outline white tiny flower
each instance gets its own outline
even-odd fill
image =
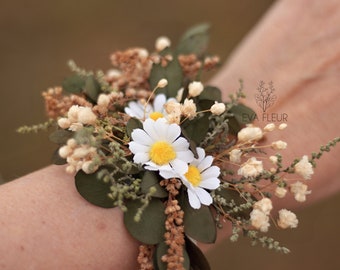
[[[78,117],[78,121],[83,124],[86,124],[91,125],[95,124],[96,120],[97,120],[97,116],[95,115],[90,107],[79,107]]]
[[[263,170],[263,166],[262,161],[257,160],[255,157],[251,157],[251,158],[246,161],[246,162],[242,164],[238,171],[238,175],[240,175],[247,178],[248,177],[255,177],[259,175]]]
[[[259,127],[249,126],[242,129],[238,132],[238,140],[241,142],[256,141],[260,140],[263,136],[263,132],[262,131]]]
[[[306,201],[306,195],[311,194],[311,193],[310,189],[308,192],[308,186],[299,181],[295,182],[297,183],[290,184],[290,190],[294,195],[295,200],[299,202],[303,202]]]
[[[188,196],[190,205],[195,209],[201,208],[201,204],[206,205],[210,205],[213,201],[211,195],[204,189],[213,190],[219,187],[220,181],[218,178],[220,174],[220,169],[216,166],[212,166],[213,158],[212,156],[206,156],[203,148],[197,148],[198,158],[193,160],[189,165],[187,171],[183,174],[178,173],[175,171],[161,171],[160,173],[162,177],[166,178],[179,177],[187,188]]]
[[[212,114],[216,115],[220,115],[221,114],[225,111],[226,107],[224,103],[219,103],[215,101],[215,104],[211,106],[210,110]]]
[[[67,118],[62,118],[58,119],[58,122],[57,122],[60,128],[61,127],[62,129],[66,129],[70,127],[71,123],[71,121]]]
[[[98,97],[97,102],[98,106],[105,107],[107,108],[110,102],[110,97],[108,95],[104,94],[100,94]]]
[[[68,118],[71,122],[71,123],[78,122],[78,116],[80,109],[81,108],[77,105],[74,105],[70,107],[67,114]]]
[[[233,150],[229,152],[229,158],[232,163],[240,163],[241,161],[242,151],[239,149],[233,149]]]
[[[106,76],[108,79],[109,80],[113,80],[119,78],[121,75],[121,71],[120,71],[116,69],[111,69],[107,71]]]
[[[312,164],[308,161],[308,156],[306,155],[304,155],[300,161],[294,166],[295,172],[296,173],[303,177],[305,180],[310,179],[312,174],[314,173]]]
[[[76,159],[81,159],[86,157],[89,153],[89,149],[86,147],[80,147],[76,148],[73,152],[72,157]]]
[[[281,209],[279,212],[279,218],[277,222],[278,226],[284,229],[289,228],[296,228],[298,225],[298,220],[295,213],[292,212],[286,209]]]
[[[193,119],[196,115],[196,105],[192,99],[188,99],[186,98],[181,106],[181,112],[184,116],[190,118],[188,119]]]
[[[86,161],[82,163],[82,167],[81,168],[86,174],[90,174],[95,172],[98,168],[99,167],[95,165],[94,166],[93,161],[89,160],[90,161]]]
[[[286,149],[287,145],[287,143],[283,141],[279,140],[277,141],[272,142],[271,146],[272,146],[273,149],[277,150],[281,150]]]
[[[168,124],[164,118],[160,118],[155,121],[149,118],[143,122],[143,129],[134,129],[131,134],[132,140],[129,144],[129,149],[134,155],[133,159],[135,163],[143,164],[147,170],[160,170],[170,171],[174,170],[177,172],[184,174],[188,169],[188,162],[192,161],[194,157],[192,152],[189,149],[189,143],[185,138],[180,137],[181,129],[179,125],[175,124]]]
[[[168,85],[168,80],[164,78],[160,80],[159,81],[157,85],[157,87],[162,88],[163,88]]]
[[[264,131],[269,132],[274,130],[275,128],[275,124],[274,123],[270,123],[266,125],[263,129]]]
[[[60,157],[66,159],[72,152],[72,148],[67,145],[63,145],[65,146],[60,147],[58,151]]]
[[[144,48],[138,48],[137,50],[139,58],[144,59],[148,57],[149,56],[149,52]]]
[[[278,198],[282,198],[285,197],[286,193],[287,193],[287,189],[286,189],[282,187],[276,187],[274,195],[278,197]]]
[[[269,159],[274,165],[277,164],[278,160],[278,157],[276,156],[270,156]]]
[[[194,97],[195,97],[201,94],[201,93],[204,89],[204,88],[203,84],[199,81],[194,81],[190,83],[188,87],[189,95],[189,96]]]
[[[272,201],[268,198],[263,198],[255,203],[254,202],[253,208],[261,211],[267,215],[269,215],[271,210],[272,210],[273,206],[272,205]]]
[[[69,128],[70,131],[74,131],[75,132],[83,128],[83,124],[81,123],[72,123]]]
[[[270,225],[269,220],[269,216],[260,210],[254,208],[250,214],[250,219],[252,226],[253,226],[257,229],[258,229],[262,232],[267,232]]]
[[[161,51],[165,49],[166,48],[171,46],[171,42],[169,38],[164,36],[161,36],[156,39],[155,46],[156,50],[160,52]]]
[[[176,100],[179,102],[181,102],[183,96],[184,88],[183,87],[181,88],[177,91]]]
[[[285,129],[287,126],[287,124],[285,123],[283,123],[279,125],[278,129],[281,130]]]

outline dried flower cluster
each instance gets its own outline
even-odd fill
[[[336,138],[309,159],[307,155],[284,166],[281,152],[288,147],[287,143],[279,138],[264,145],[263,140],[267,133],[287,129],[287,123],[282,123],[278,126],[269,122],[263,129],[243,119],[242,114],[254,115],[253,111],[239,102],[245,96],[240,88],[227,102],[221,101],[221,91],[202,82],[200,78],[202,72],[216,67],[219,61],[218,57],[210,57],[206,54],[208,26],[204,24],[190,29],[174,49],[169,38],[162,36],[156,40],[154,53],[142,48],[132,48],[111,54],[113,68],[106,72],[86,72],[71,62],[71,68],[76,74],[66,79],[61,86],[43,92],[48,116],[53,119],[57,129],[50,137],[58,146],[57,154],[54,158],[57,164],[67,164],[66,171],[75,175],[76,186],[80,194],[91,203],[105,208],[119,206],[124,212],[124,222],[131,235],[141,242],[138,260],[141,269],[189,269],[192,265],[197,269],[209,269],[207,262],[194,242],[214,243],[216,236],[216,229],[222,227],[221,220],[231,222],[233,229],[232,240],[236,240],[241,232],[252,240],[279,251],[288,252],[272,239],[258,235],[268,231],[272,223],[283,229],[298,227],[297,215],[286,209],[279,210],[277,219],[273,213],[276,206],[271,197],[283,198],[290,194],[299,202],[303,202],[311,192],[307,185],[317,160],[340,140]],[[21,131],[37,130],[39,126],[25,127]],[[51,124],[43,124],[42,129]],[[265,155],[266,150],[272,155]]]

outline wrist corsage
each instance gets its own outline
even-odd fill
[[[172,46],[168,37],[159,37],[155,44],[155,51],[151,53],[143,48],[131,48],[113,53],[111,59],[114,70],[91,72],[78,68],[72,60],[69,64],[74,74],[64,80],[61,86],[49,89],[43,93],[49,121],[37,126],[20,128],[22,132],[55,126],[56,130],[50,135],[50,139],[59,145],[53,156],[54,164],[66,164],[66,171],[75,175],[75,185],[80,194],[91,203],[104,208],[119,207],[124,213],[124,223],[129,233],[141,243],[137,260],[141,269],[210,269],[208,262],[196,243],[214,243],[218,229],[223,227],[225,223],[232,223],[231,241],[236,241],[240,234],[250,238],[252,244],[259,243],[268,248],[285,253],[290,251],[265,234],[271,225],[284,229],[297,227],[298,219],[294,213],[286,209],[279,210],[277,214],[273,214],[272,196],[283,198],[287,192],[292,193],[297,201],[303,202],[311,192],[307,186],[317,159],[338,142],[338,137],[309,157],[305,155],[284,166],[281,153],[287,146],[286,142],[279,140],[264,144],[262,140],[268,132],[279,132],[288,126],[285,122],[277,126],[272,122],[262,128],[252,125],[249,120],[256,118],[254,111],[240,102],[244,97],[240,81],[240,89],[231,94],[228,101],[223,101],[220,88],[201,83],[202,74],[219,66],[219,57],[207,54],[208,35],[209,25],[201,24],[190,29],[184,34],[177,46]]]

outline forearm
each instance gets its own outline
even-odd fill
[[[73,177],[64,172],[64,167],[50,166],[4,185],[0,189],[0,216],[1,224],[0,237],[1,241],[0,250],[0,269],[51,269],[136,269],[136,258],[138,250],[138,245],[135,240],[131,238],[125,229],[122,220],[122,213],[120,209],[105,209],[94,206],[83,199],[76,190]]]
[[[232,55],[219,74],[213,79],[212,84],[217,85],[226,90],[238,89],[238,79],[243,78],[247,97],[246,101],[248,105],[257,111],[260,119],[253,124],[263,126],[269,122],[261,120],[262,111],[255,101],[255,96],[260,79],[266,82],[272,81],[276,90],[277,99],[274,105],[266,112],[279,114],[284,113],[288,115],[288,128],[283,131],[268,134],[267,139],[272,140],[282,139],[288,143],[288,148],[282,152],[287,161],[303,155],[318,151],[319,147],[335,137],[339,137],[340,93],[339,89],[340,79],[339,75],[340,67],[340,6],[338,1],[309,1],[305,0],[293,1],[286,0],[277,2],[257,26]],[[340,184],[338,180],[340,155],[339,146],[331,152],[325,155],[318,161],[318,165],[312,180],[308,183],[314,192],[308,197],[307,203],[314,201],[334,193],[340,189]]]

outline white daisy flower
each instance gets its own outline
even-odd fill
[[[150,119],[156,120],[165,116],[166,114],[166,110],[165,112],[164,106],[168,101],[173,100],[175,98],[171,98],[167,100],[165,94],[159,94],[157,95],[156,95],[152,105],[148,104],[144,104],[140,101],[132,101],[128,103],[128,107],[125,107],[125,111],[129,116],[139,118],[137,119],[143,120],[147,118],[152,118]]]
[[[218,177],[220,174],[220,168],[216,166],[211,166],[213,161],[213,156],[205,156],[205,151],[201,148],[197,148],[198,159],[195,159],[189,164],[188,169],[184,174],[176,174],[176,172],[166,171],[160,172],[161,176],[165,178],[177,177],[181,178],[182,182],[187,188],[188,196],[190,205],[195,209],[199,209],[201,206],[201,204],[206,205],[210,205],[213,201],[211,195],[205,189],[213,190],[219,187],[220,183]]]
[[[176,124],[170,124],[166,122],[165,118],[160,118],[155,121],[149,118],[143,122],[143,129],[135,129],[131,134],[132,140],[129,144],[129,148],[134,155],[133,162],[144,165],[147,170],[171,171],[174,170],[183,174],[188,170],[188,163],[192,161],[194,157],[192,152],[189,149],[189,143],[185,138],[180,137],[181,131],[180,126]]]

